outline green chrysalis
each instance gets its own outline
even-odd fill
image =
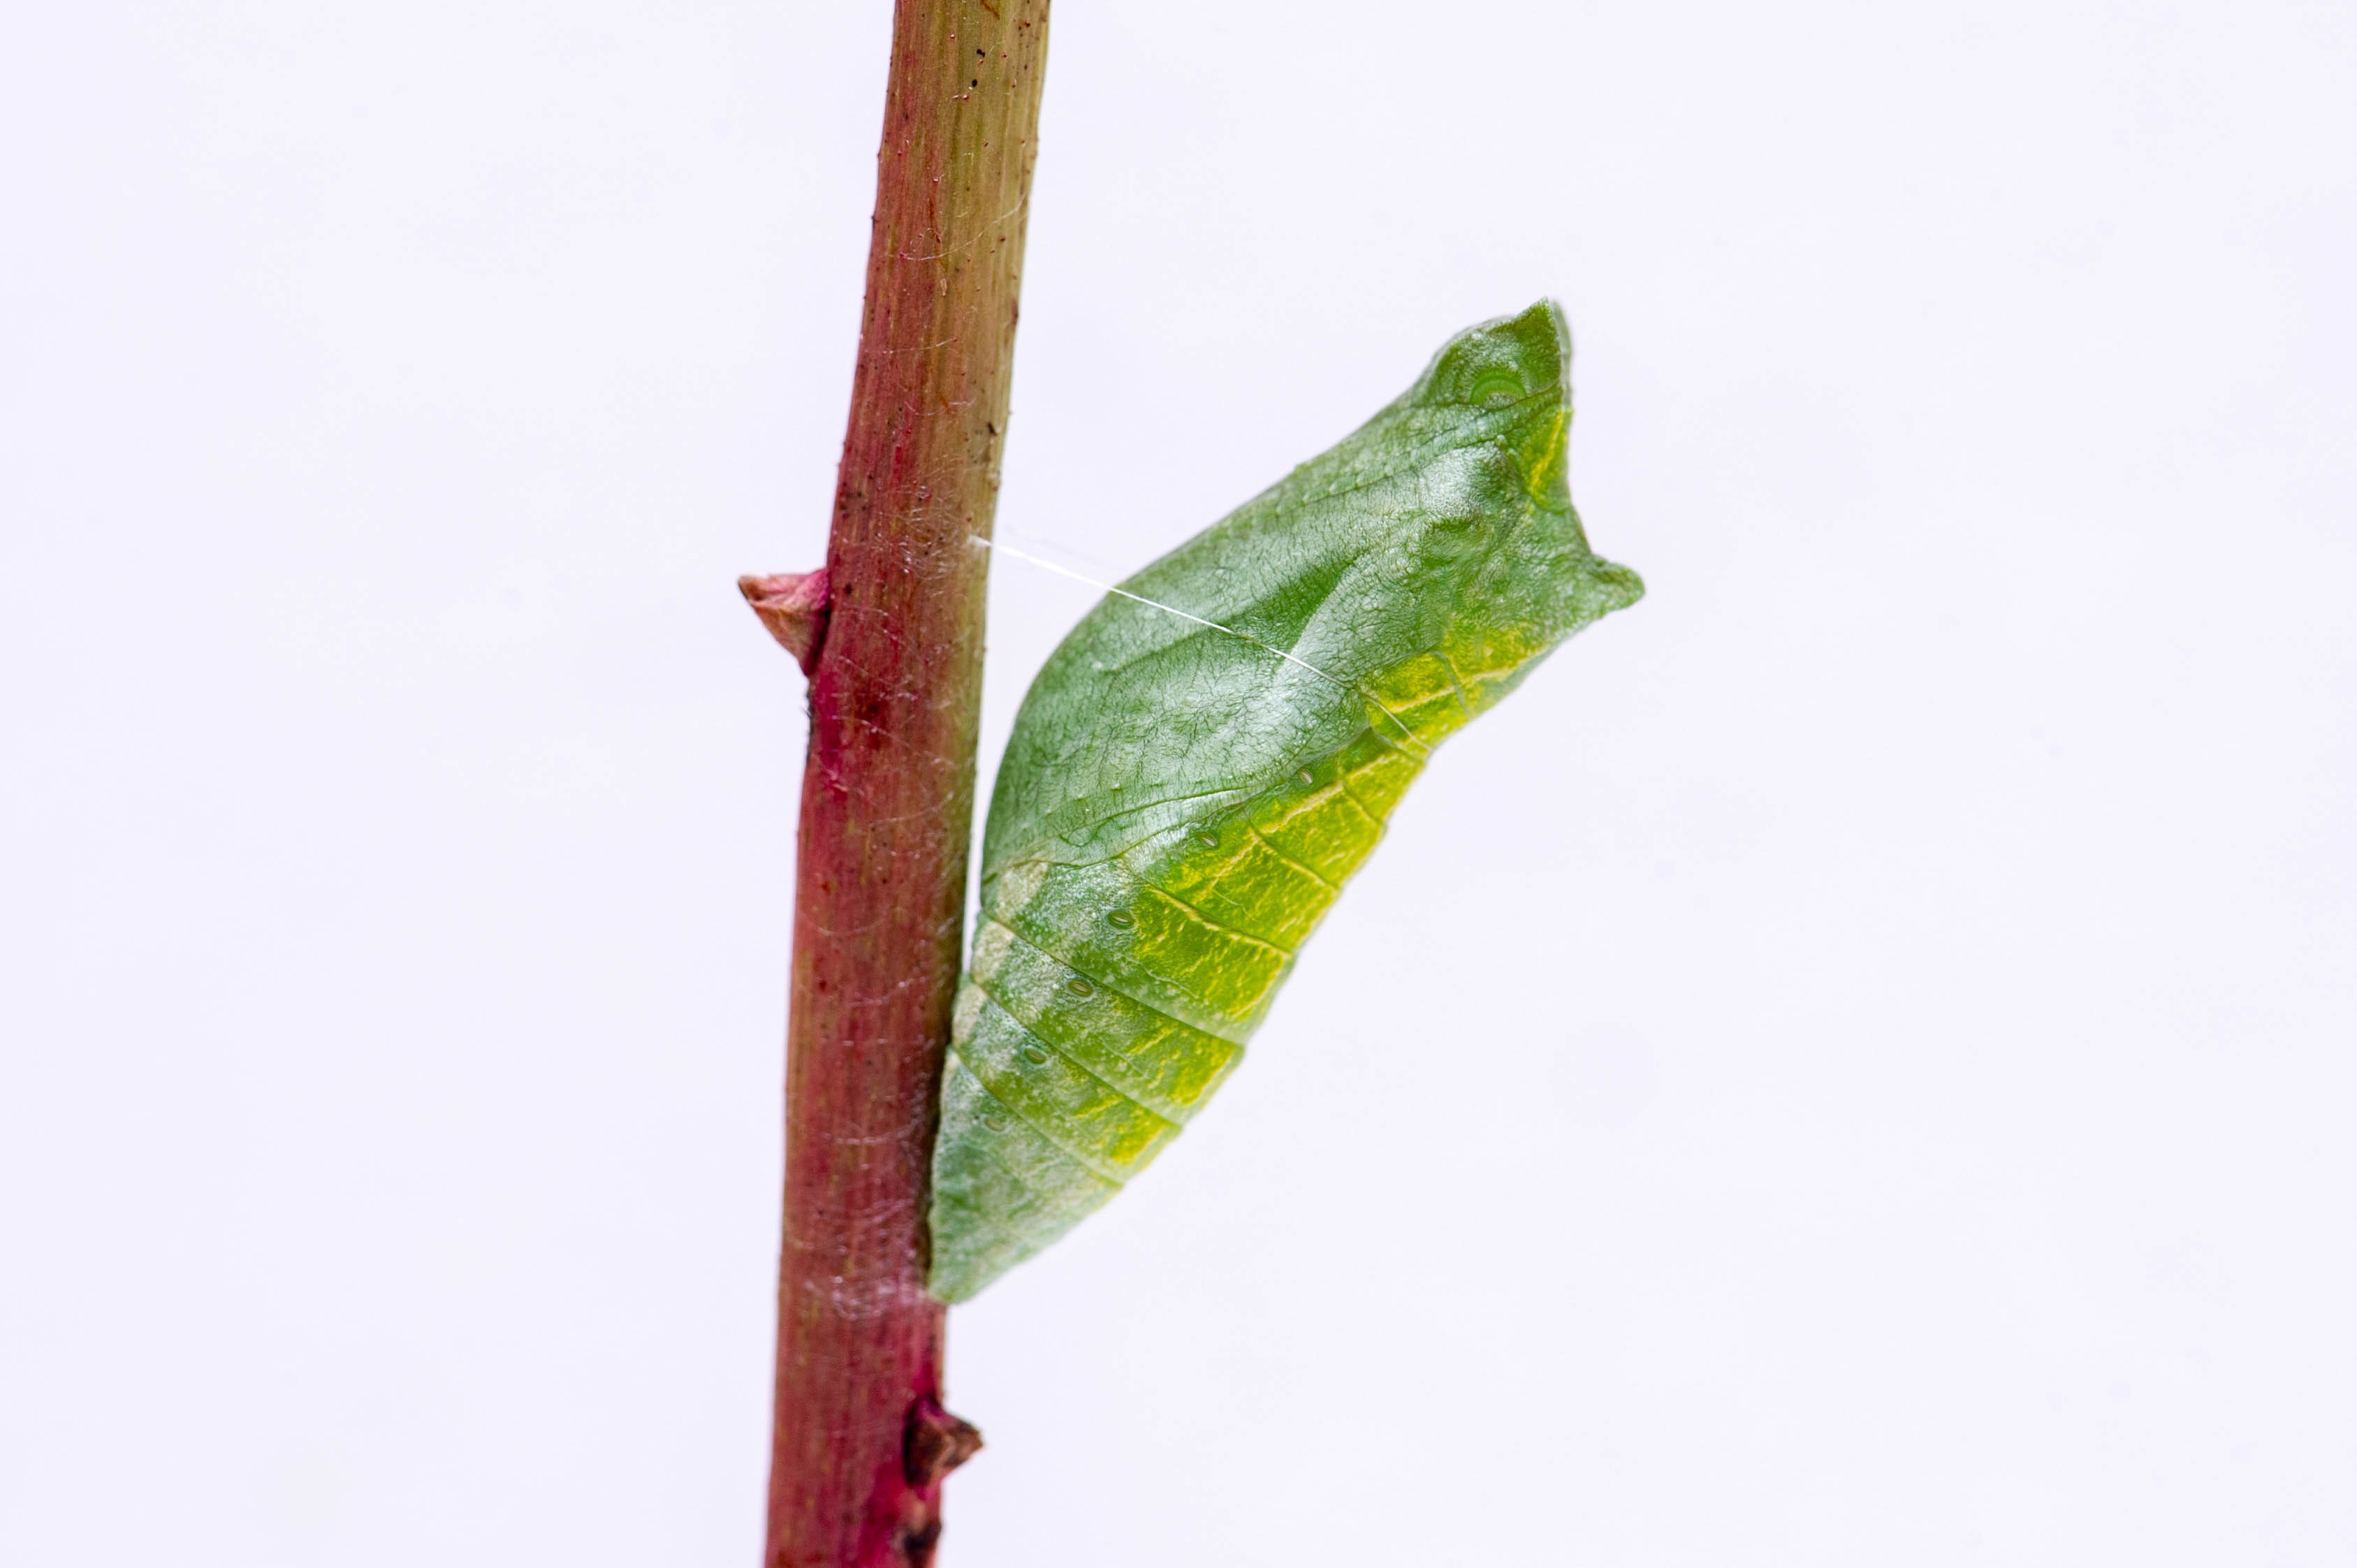
[[[1545,301],[1452,338],[1409,391],[1338,446],[1124,584],[1095,607],[1048,660],[1019,711],[993,795],[983,851],[980,918],[956,1008],[932,1173],[931,1292],[959,1302],[1058,1238],[1155,1158],[1234,1068],[1308,933],[1378,841],[1387,815],[1436,744],[1501,698],[1565,638],[1642,594],[1636,574],[1591,555],[1566,489],[1568,334],[1559,306]]]

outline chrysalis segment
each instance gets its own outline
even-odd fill
[[[1119,1183],[1135,1173],[1179,1130],[1177,1122],[1143,1106],[1025,1026],[977,984],[963,987],[956,1026],[959,1057],[994,1099],[1026,1125],[1096,1175]]]
[[[1120,1184],[1094,1173],[1025,1123],[991,1095],[953,1047],[946,1061],[942,1110],[932,1172],[931,1290],[942,1300],[963,1300],[1006,1270],[1048,1245],[1119,1191]]]
[[[1407,751],[1387,736],[1370,728],[1345,748],[1340,758],[1340,787],[1349,799],[1380,826],[1383,822],[1423,766],[1422,757]]]
[[[1401,732],[1415,745],[1429,748],[1469,721],[1472,715],[1463,686],[1447,658],[1437,650],[1414,654],[1366,682],[1368,701],[1378,705],[1387,724],[1371,720],[1371,728],[1389,738],[1401,739]]]
[[[1164,1148],[1232,1069],[1317,923],[1378,842],[1390,813],[1437,744],[1495,702],[1566,637],[1642,593],[1635,575],[1590,554],[1565,485],[1567,337],[1558,309],[1547,303],[1452,339],[1409,392],[1335,448],[1135,577],[1090,613],[1047,662],[1018,714],[994,794],[983,853],[982,917],[957,1010],[935,1157],[931,1290],[961,1301],[1070,1229]]]
[[[1340,757],[1329,757],[1301,769],[1280,788],[1254,800],[1243,818],[1268,846],[1336,889],[1365,861],[1379,841],[1383,822],[1352,794]]]
[[[1011,868],[985,896],[986,918],[997,919],[1031,944],[1058,957],[1092,983],[1110,987],[1191,1027],[1240,1045],[1247,1038],[1290,960],[1290,953],[1243,932],[1210,921],[1138,875],[1125,858],[1092,865],[1033,865]],[[1193,836],[1185,829],[1162,840]]]
[[[1089,981],[1060,961],[994,921],[977,931],[971,981],[1039,1038],[1150,1111],[1174,1122],[1184,1122],[1242,1057],[1242,1046],[1196,1029],[1103,984]]]

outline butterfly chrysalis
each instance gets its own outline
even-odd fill
[[[1438,741],[1494,703],[1564,639],[1642,594],[1637,575],[1590,553],[1566,486],[1569,339],[1560,308],[1546,301],[1452,338],[1408,392],[1338,446],[1122,585],[1077,626],[1043,667],[1018,713],[991,803],[983,853],[980,918],[956,1009],[932,1172],[931,1291],[961,1301],[1061,1235],[1155,1158],[1236,1066],[1306,937],[1378,841],[1389,812]]]

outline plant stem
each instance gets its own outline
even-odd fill
[[[959,962],[974,786],[987,553],[969,541],[992,532],[1048,25],[1048,0],[898,0],[859,355],[828,552],[825,620],[812,660],[810,745],[802,795],[787,1080],[787,1145],[767,1568],[923,1568],[940,1530],[940,1476],[973,1450],[974,1434],[939,1409],[944,1309],[925,1294],[926,1205],[936,1101]]]

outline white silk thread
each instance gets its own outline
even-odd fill
[[[1101,582],[1063,565],[1029,553],[1016,546],[970,534],[973,543],[1014,556],[1038,567],[1087,585],[1161,610],[1189,621],[1251,643],[1304,669],[1346,692],[1354,689],[1290,653],[1235,629],[1111,584]]]

